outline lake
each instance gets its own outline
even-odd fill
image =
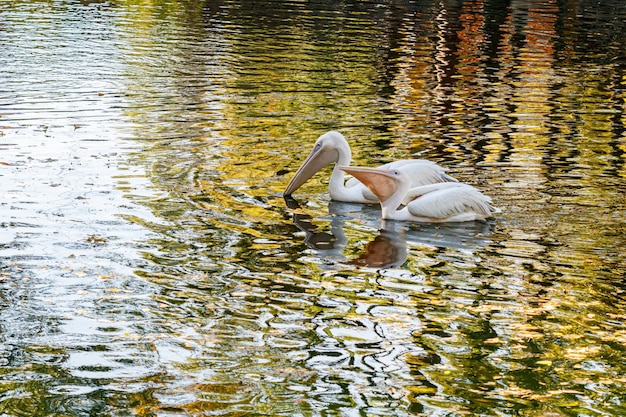
[[[0,3],[0,396],[3,416],[626,416],[626,115],[626,5],[621,1],[436,1],[334,2],[330,1],[16,0]],[[281,193],[320,135],[332,129],[342,132],[351,144],[354,165],[374,166],[402,158],[425,158],[447,168],[449,174],[482,190],[503,211],[487,222],[436,224],[381,221],[379,207],[329,201],[327,167],[285,201]]]

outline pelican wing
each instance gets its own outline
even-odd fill
[[[431,184],[414,187],[408,190],[403,199],[402,205],[408,205],[412,201],[426,194],[433,192],[441,191],[452,188],[461,187],[468,187],[468,185],[460,182],[442,182],[438,183]]]
[[[452,221],[483,220],[491,216],[495,210],[491,205],[491,199],[483,194],[474,187],[464,184],[460,184],[456,186],[446,186],[438,189],[434,188],[411,201],[406,206],[410,214],[418,218],[432,219],[434,221]]]
[[[446,174],[446,169],[428,160],[419,159],[417,160],[401,160],[389,163],[382,166],[379,168],[388,169],[397,169],[405,173],[411,179],[411,187],[416,187],[424,185],[447,182],[458,182],[458,180]]]

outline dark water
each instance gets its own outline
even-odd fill
[[[0,415],[145,416],[222,415],[323,416],[620,416],[626,414],[625,152],[626,8],[622,1],[252,2],[13,0],[0,5]],[[451,174],[482,189],[504,211],[488,223],[428,225],[379,222],[377,208],[329,202],[326,191],[328,170],[303,187],[289,207],[280,194],[317,137],[329,129],[341,130],[352,144],[355,164],[373,165],[400,158],[425,157],[448,167]]]

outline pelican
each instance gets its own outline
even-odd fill
[[[310,153],[295,174],[284,191],[284,196],[289,196],[316,173],[324,167],[334,162],[336,163],[331,176],[329,186],[329,193],[332,200],[355,203],[375,203],[379,200],[369,189],[353,177],[346,182],[344,172],[338,167],[343,166],[349,166],[351,161],[351,151],[348,143],[342,134],[336,131],[329,131],[319,137]],[[425,160],[400,160],[380,166],[384,169],[396,169],[406,173],[410,180],[411,187],[444,182],[457,182],[457,180],[445,173],[445,169],[432,162]]]
[[[420,186],[412,188],[410,179],[405,173],[398,169],[390,169],[355,167],[341,167],[341,169],[355,177],[371,190],[380,200],[383,219],[421,222],[461,222],[487,219],[495,212],[500,211],[491,205],[491,199],[472,186],[458,182],[445,182]]]

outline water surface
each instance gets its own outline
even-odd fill
[[[626,414],[625,237],[625,7],[621,2],[491,1],[351,3],[317,2],[231,2],[19,0],[0,4],[0,364],[0,411],[7,415],[240,415],[617,416]],[[504,211],[489,222],[441,225],[380,222],[377,208],[328,201],[326,170],[285,201],[280,194],[318,136],[330,129],[340,130],[352,143],[354,164],[373,165],[400,158],[427,158],[447,167],[452,175],[482,189]]]

